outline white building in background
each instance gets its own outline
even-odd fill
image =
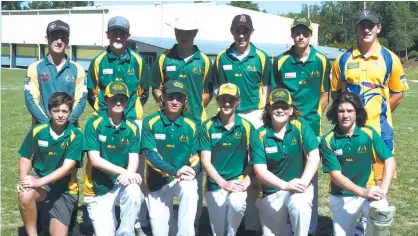
[[[147,58],[148,63],[152,63],[156,55],[173,46],[175,40],[173,28],[165,24],[177,16],[185,14],[194,15],[201,27],[195,41],[198,47],[210,57],[214,57],[217,53],[231,45],[233,39],[230,30],[231,21],[236,14],[247,14],[251,16],[255,30],[251,40],[260,48],[264,50],[272,57],[276,56],[288,49],[293,43],[290,34],[290,26],[293,19],[279,16],[235,7],[227,5],[218,5],[214,3],[163,4],[159,2],[154,4],[129,6],[103,6],[99,5],[88,7],[80,7],[69,9],[30,10],[14,11],[2,11],[1,27],[2,41],[2,66],[25,67],[45,55],[47,50],[45,37],[47,24],[52,21],[59,19],[67,22],[70,26],[70,46],[67,52],[72,59],[80,63],[87,69],[91,59],[108,45],[108,40],[105,33],[108,20],[114,16],[123,16],[130,21],[130,27],[131,39],[136,42],[137,50]],[[318,24],[313,24],[313,31],[312,44],[318,47]],[[338,50],[330,48],[323,48],[322,52],[331,55],[338,55]]]

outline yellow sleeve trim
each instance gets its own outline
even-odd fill
[[[326,70],[327,68],[326,69],[327,64],[326,62],[327,60],[325,56],[319,53],[316,53],[316,55],[321,61],[323,70],[322,75],[321,91],[319,92],[325,92],[324,86],[324,82]]]
[[[197,165],[198,165],[199,161],[199,159],[200,159],[198,155],[191,155],[191,157],[189,159],[190,166],[193,167]]]
[[[208,137],[211,138],[210,133],[209,131],[212,124],[213,124],[213,120],[209,120],[206,124],[206,129]]]
[[[278,60],[277,65],[277,71],[280,71],[281,68],[284,63],[289,57],[291,55],[284,55],[283,57]]]
[[[220,69],[219,65],[219,62],[220,58],[222,55],[223,54],[226,52],[226,49],[222,51],[217,55],[216,60],[216,64],[219,72],[219,67]]]
[[[246,120],[242,119],[242,123],[245,129],[246,133],[246,142],[248,148],[250,141],[250,134],[251,130],[250,125]]]
[[[137,61],[139,66],[138,71],[139,78],[137,79],[141,80],[142,76],[142,66],[143,62],[140,56],[133,51],[131,51],[131,54],[135,57]]]
[[[264,70],[265,66],[266,58],[264,54],[261,50],[257,49],[256,50],[256,54],[260,57],[262,69],[262,75],[264,75]]]
[[[268,130],[262,130],[259,134],[259,138],[262,144],[264,145],[264,136],[266,135],[267,131]]]
[[[328,150],[333,150],[330,144],[330,142],[332,138],[334,135],[334,133],[333,132],[329,133],[325,138],[325,140],[327,147],[330,149]]]
[[[33,131],[33,137],[35,137],[37,133],[48,126],[48,124],[43,124],[41,125],[40,125],[34,128]]]
[[[152,118],[149,122],[150,129],[152,130],[153,126],[155,123],[156,122],[160,119],[160,116],[155,116],[157,117]]]
[[[193,131],[193,135],[195,135],[196,131],[196,126],[194,122],[189,119],[185,117],[184,120],[192,129]]]
[[[166,53],[170,52],[169,51],[162,54],[161,55],[159,59],[159,66],[160,76],[161,80],[160,89],[162,89],[164,84],[164,78],[163,67],[166,56]]]
[[[126,122],[129,127],[130,127],[136,137],[137,131],[137,127],[131,122],[127,120]]]
[[[103,117],[100,117],[94,121],[93,124],[94,129],[96,130],[98,126],[103,119]]]
[[[38,74],[37,67],[42,61],[43,60],[39,60],[39,61],[32,63],[27,70],[27,75],[30,79],[29,88],[30,86],[29,92],[32,96],[34,100],[35,104],[39,109],[44,116],[47,117],[49,117],[47,115],[41,107],[40,104],[40,96],[41,98],[40,91],[40,87],[38,79]]]
[[[205,69],[203,79],[203,85],[205,81],[208,73],[209,71],[210,65],[210,61],[209,59],[205,54],[201,52],[201,55],[204,60],[205,65]]]

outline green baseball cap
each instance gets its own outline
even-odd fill
[[[126,84],[122,82],[111,82],[106,88],[105,92],[105,96],[109,97],[109,98],[114,96],[120,94],[127,96],[129,99],[129,91]]]
[[[310,19],[303,17],[299,17],[294,19],[291,25],[291,29],[292,29],[297,26],[299,25],[303,25],[305,26],[312,31],[313,29],[312,24],[310,20]]]
[[[185,85],[181,82],[177,80],[170,80],[166,82],[163,87],[163,91],[166,93],[180,93],[186,96],[187,96],[188,92],[188,91]]]
[[[286,89],[280,88],[276,88],[270,93],[269,98],[269,104],[271,105],[277,102],[281,101],[287,103],[288,105],[292,105],[292,99],[288,90]]]
[[[218,97],[222,95],[230,95],[238,99],[240,98],[240,92],[238,87],[234,84],[230,83],[225,83],[227,84],[222,84],[219,88],[218,93]]]

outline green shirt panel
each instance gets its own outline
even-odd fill
[[[228,130],[221,124],[219,114],[204,122],[201,127],[200,132],[199,151],[211,151],[211,162],[221,177],[228,181],[238,179],[242,176],[244,171],[248,164],[248,156],[251,142],[258,138],[258,134],[252,124],[236,114],[234,126]],[[212,179],[208,175],[206,184],[208,191],[216,191],[222,188]]]
[[[45,123],[43,124],[37,125],[32,128],[27,135],[19,150],[19,154],[23,157],[32,160],[33,169],[40,177],[44,177],[61,167],[65,159],[73,160],[77,162],[81,161],[82,154],[83,136],[81,131],[70,123],[69,123],[62,136],[56,139],[53,138],[50,133],[51,127],[51,123]],[[59,194],[64,192],[74,194],[78,194],[78,186],[76,182],[74,186],[73,185],[70,173],[59,180],[51,184],[51,188],[53,192]]]
[[[196,123],[182,115],[174,122],[169,121],[163,110],[146,117],[143,121],[142,141],[141,143],[142,151],[149,150],[154,150],[164,162],[178,170],[185,165],[188,165],[191,157],[197,155],[197,127]],[[152,168],[148,168],[147,181],[147,187],[151,192],[159,190],[162,187],[173,180],[173,173],[167,173],[153,165],[150,161],[149,157],[147,157],[147,165]]]
[[[119,58],[108,48],[93,59],[90,65],[87,77],[87,88],[93,90],[97,93],[94,108],[97,111],[106,113],[107,106],[104,101],[106,86],[110,83],[116,81],[124,82],[127,86],[130,93],[130,97],[124,112],[126,117],[129,119],[142,119],[143,111],[140,100],[140,96],[144,90],[150,88],[150,74],[148,66],[143,58],[131,49],[128,47],[126,53]]]
[[[369,126],[360,128],[356,125],[353,135],[350,137],[343,134],[336,126],[335,128],[324,135],[321,140],[320,150],[322,155],[323,168],[323,172],[326,173],[333,171],[341,171],[343,175],[359,186],[364,188],[375,185],[374,177],[372,167],[373,164],[378,158],[383,161],[393,156],[392,152],[388,148],[381,138],[373,128]],[[330,193],[333,195],[338,195],[353,196],[353,193],[343,189],[331,181],[330,188]]]
[[[278,86],[289,90],[293,100],[293,102],[300,110],[304,117],[308,122],[316,135],[320,137],[321,131],[321,114],[320,99],[321,93],[329,91],[330,85],[330,64],[327,58],[312,46],[310,46],[310,53],[305,63],[300,61],[295,55],[294,46],[292,48],[275,59],[273,65],[274,83],[274,87]]]
[[[255,153],[253,156],[253,164],[263,164],[267,165],[267,169],[281,179],[285,181],[289,181],[295,178],[299,178],[302,176],[306,162],[304,152],[308,153],[318,148],[319,142],[308,123],[302,119],[296,119],[287,123],[285,135],[283,140],[275,136],[274,131],[272,128],[265,126],[259,128],[259,139],[264,149],[264,153]],[[263,196],[269,195],[278,191],[279,190],[261,182],[261,185]]]
[[[198,123],[200,123],[206,119],[206,115],[203,104],[203,93],[213,93],[212,70],[212,63],[210,59],[195,46],[195,52],[192,57],[185,62],[184,59],[178,56],[177,45],[176,46],[157,57],[152,69],[152,80],[151,84],[152,88],[162,89],[164,83],[170,80],[178,80],[182,82],[187,86],[188,92],[188,102],[190,107],[189,111],[185,112],[184,115]]]
[[[119,167],[127,168],[129,160],[129,153],[140,153],[140,130],[135,123],[124,119],[118,128],[111,124],[110,120],[106,113],[102,113],[101,115],[93,116],[86,122],[85,133],[84,151],[100,151],[100,157]],[[85,188],[85,194],[91,196],[100,196],[105,194],[111,190],[118,176],[118,175],[107,173],[101,170],[88,165],[86,172],[86,177],[91,187]]]
[[[232,44],[229,48],[218,54],[216,60],[214,68],[214,83],[216,88],[219,88],[221,84],[230,83],[237,85],[240,91],[241,102],[237,112],[242,112],[260,109],[264,108],[265,102],[263,91],[265,86],[271,86],[273,81],[272,76],[272,64],[270,59],[265,52],[257,48],[251,43],[249,54],[241,61],[232,55],[234,44]]]

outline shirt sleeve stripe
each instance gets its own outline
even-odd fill
[[[137,128],[133,123],[128,120],[126,122],[129,127],[130,127],[136,137],[137,132]]]
[[[185,117],[184,120],[192,129],[193,131],[193,136],[195,135],[196,131],[196,126],[194,122],[189,119]]]
[[[164,84],[164,78],[165,80],[163,70],[164,62],[166,57],[166,53],[167,53],[170,51],[166,52],[162,54],[161,55],[159,59],[158,66],[159,64],[160,78],[161,78],[160,89],[162,89]]]
[[[250,124],[245,120],[241,118],[242,119],[242,123],[245,129],[246,133],[246,142],[248,148],[250,141]]]
[[[160,119],[160,116],[157,116],[153,118],[149,121],[150,130],[152,130],[153,126],[155,123],[156,122]]]
[[[103,119],[103,117],[100,117],[94,121],[93,124],[94,130],[97,130],[97,128],[100,123]]]
[[[322,66],[323,71],[322,72],[321,92],[320,90],[321,93],[325,92],[324,85],[325,74],[326,72],[327,60],[325,56],[319,53],[316,53],[316,56],[321,60]]]
[[[33,137],[35,137],[37,133],[41,132],[40,131],[48,126],[48,124],[44,124],[40,125],[33,129]]]

